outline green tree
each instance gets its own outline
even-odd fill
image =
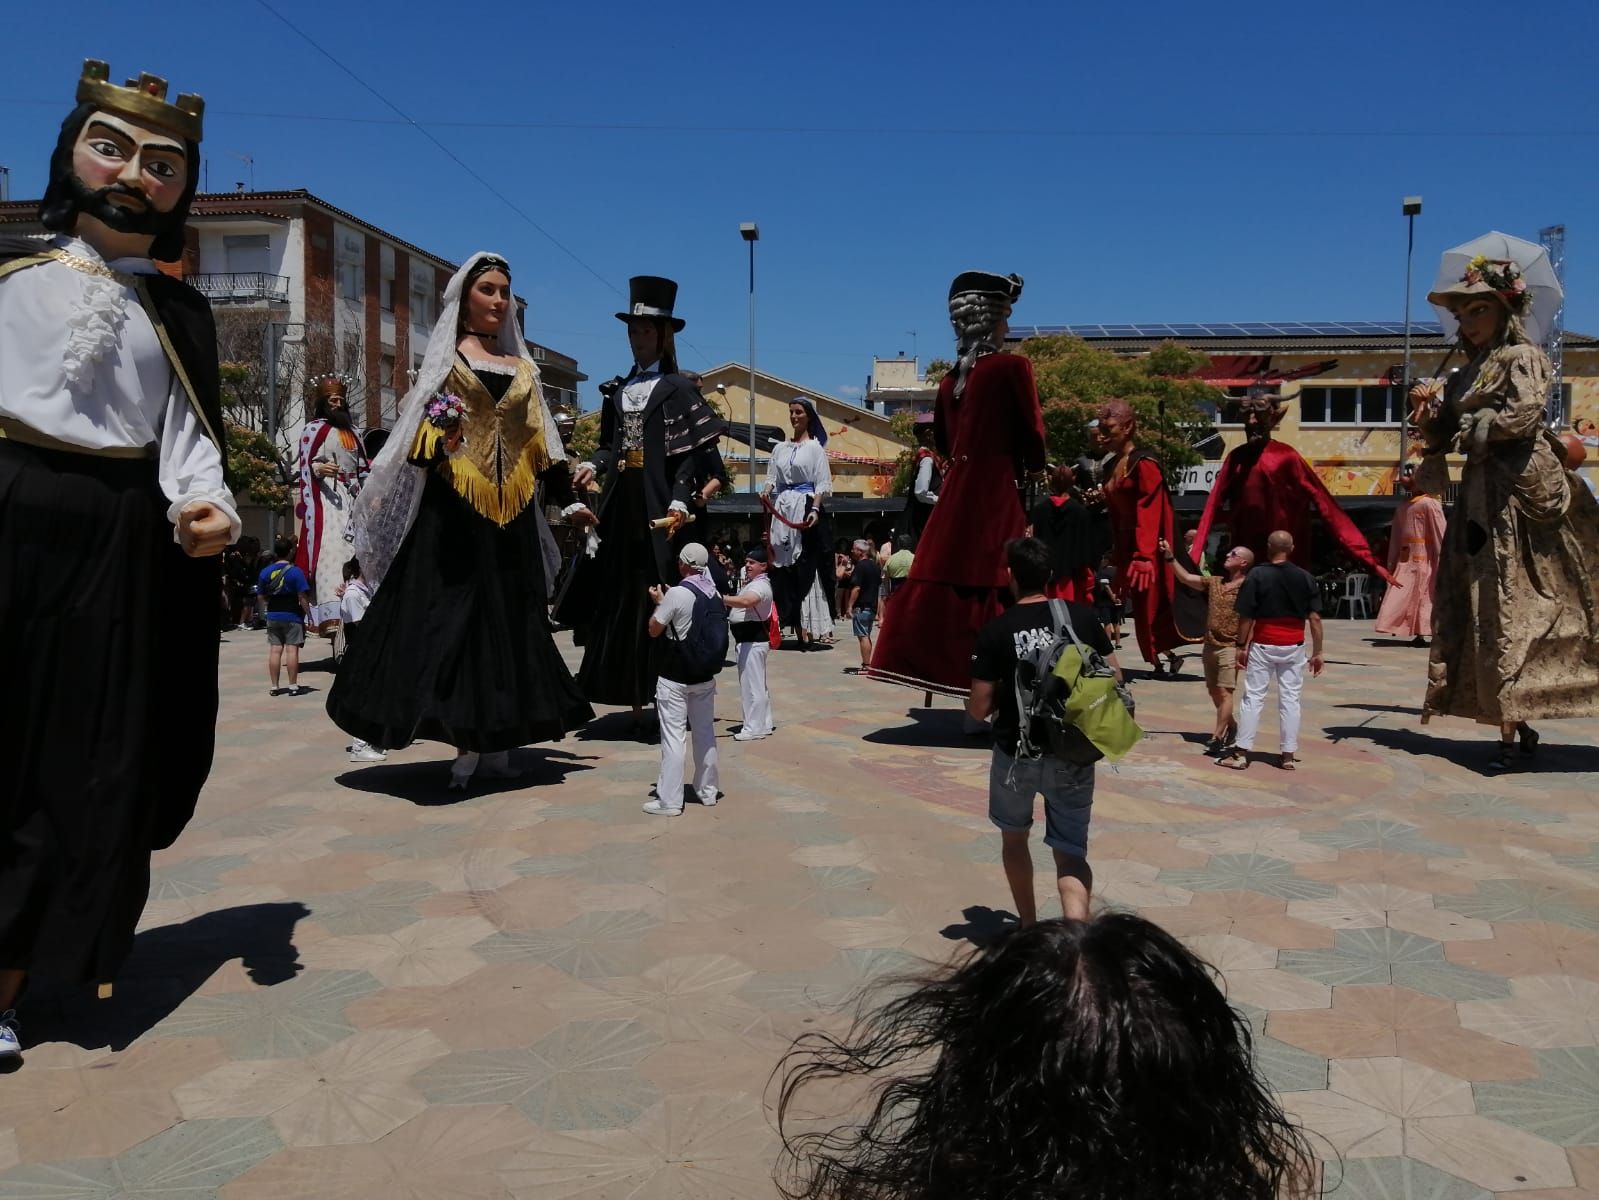
[[[226,429],[228,469],[237,495],[254,499],[257,503],[279,510],[289,507],[292,491],[272,442],[265,434],[233,422],[227,422]],[[229,366],[224,363],[223,371],[225,376]]]
[[[566,446],[567,456],[574,463],[592,460],[593,453],[597,452],[602,411],[597,409],[577,417],[572,435]]]
[[[907,409],[893,414],[890,418],[891,433],[894,439],[905,444],[907,448],[901,451],[897,458],[890,489],[890,495],[904,495],[911,479],[911,465],[916,451],[915,420],[914,414]]]
[[[954,363],[940,358],[934,358],[928,361],[925,371],[925,379],[928,385],[937,385],[949,371],[953,369]]]
[[[1090,452],[1087,425],[1102,404],[1111,399],[1127,400],[1138,418],[1137,443],[1156,454],[1169,471],[1201,462],[1201,456],[1193,447],[1213,429],[1212,415],[1224,400],[1224,392],[1191,376],[1210,361],[1203,355],[1174,343],[1165,343],[1143,358],[1126,358],[1069,336],[1049,336],[1025,340],[1019,348],[1033,363],[1043,410],[1048,454],[1054,462],[1070,462]]]

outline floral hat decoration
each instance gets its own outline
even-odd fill
[[[1491,259],[1483,255],[1478,255],[1470,260],[1458,283],[1448,288],[1430,293],[1428,297],[1429,302],[1447,307],[1451,298],[1462,298],[1472,295],[1496,295],[1514,314],[1521,315],[1527,311],[1531,297],[1520,268],[1513,260]]]

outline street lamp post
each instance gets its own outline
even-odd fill
[[[752,495],[757,491],[756,472],[756,392],[755,369],[755,244],[759,239],[759,229],[755,222],[742,222],[739,228],[741,237],[748,244],[749,252],[749,454],[750,469],[749,490]]]
[[[1408,196],[1403,199],[1402,210],[1407,219],[1407,260],[1405,293],[1403,358],[1400,406],[1400,435],[1399,456],[1394,488],[1395,496],[1399,493],[1398,475],[1403,471],[1408,451],[1409,427],[1409,395],[1411,384],[1411,298],[1414,239],[1414,222],[1422,207],[1422,196]]]

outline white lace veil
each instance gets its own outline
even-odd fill
[[[403,399],[395,425],[371,467],[370,474],[355,503],[353,515],[354,545],[365,581],[376,590],[394,562],[419,510],[426,472],[407,460],[429,401],[441,391],[455,361],[459,336],[459,312],[467,279],[480,259],[504,257],[482,251],[473,254],[453,275],[444,292],[442,310],[430,336],[416,380]],[[500,353],[525,360],[534,375],[534,395],[529,402],[539,404],[549,456],[554,461],[564,461],[565,453],[544,395],[541,379],[513,310],[500,325]]]

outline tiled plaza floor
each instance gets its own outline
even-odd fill
[[[1009,903],[984,802],[987,750],[962,738],[952,701],[923,712],[918,695],[844,675],[855,649],[773,656],[778,735],[749,745],[721,740],[724,802],[669,822],[640,814],[659,751],[623,738],[626,716],[609,713],[577,738],[514,755],[527,774],[456,799],[443,790],[447,749],[418,745],[375,767],[348,764],[321,707],[331,676],[313,668],[305,698],[267,697],[264,634],[230,634],[223,649],[223,710],[216,769],[188,832],[159,858],[140,941],[112,1000],[59,999],[25,1010],[26,1065],[0,1079],[0,1195],[12,1200],[89,1197],[647,1198],[771,1197],[775,1141],[762,1100],[771,1070],[794,1034],[837,1021],[836,1008],[873,977],[957,952]],[[1260,1065],[1329,1158],[1328,1187],[1339,1200],[1471,1200],[1497,1194],[1552,1200],[1599,1194],[1599,722],[1549,723],[1536,770],[1490,778],[1488,740],[1465,722],[1417,723],[1425,650],[1370,640],[1367,623],[1330,622],[1328,674],[1308,686],[1302,769],[1224,773],[1198,753],[1209,710],[1193,659],[1180,682],[1139,682],[1140,719],[1154,735],[1119,768],[1100,771],[1091,848],[1099,903],[1131,907],[1168,926],[1214,964],[1257,1031]],[[737,679],[726,672],[718,704],[724,734],[737,722]]]

